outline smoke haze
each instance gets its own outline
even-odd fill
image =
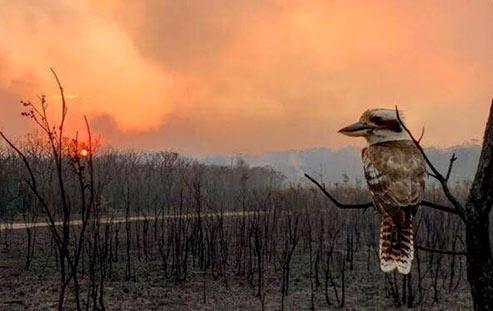
[[[411,2],[383,1],[275,1],[186,1],[156,0],[138,1],[0,0],[0,127],[12,133],[21,133],[29,130],[27,121],[19,117],[19,99],[35,99],[36,94],[45,93],[56,108],[56,86],[48,68],[55,67],[70,97],[71,129],[80,128],[82,114],[88,115],[94,128],[107,144],[125,148],[170,149],[196,155],[218,152],[230,153],[243,152],[259,153],[268,150],[299,149],[324,146],[334,148],[363,143],[337,134],[339,128],[355,120],[366,108],[398,106],[406,112],[408,123],[417,133],[422,125],[426,127],[425,143],[429,145],[448,146],[481,136],[493,90],[493,7],[489,1],[415,1]]]

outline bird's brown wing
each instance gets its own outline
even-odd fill
[[[422,200],[424,192],[424,186],[425,164],[423,157],[411,141],[392,141],[373,145],[363,149],[362,154],[365,175],[371,194],[372,198],[377,209],[390,215],[397,225],[402,223],[406,217],[403,208],[418,205]]]

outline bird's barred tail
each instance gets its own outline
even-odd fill
[[[390,272],[397,268],[398,271],[403,274],[407,274],[410,272],[414,251],[413,243],[412,222],[411,218],[407,219],[399,226],[397,226],[390,215],[384,214],[382,218],[380,233],[380,248],[379,252],[380,256],[380,264],[382,272]]]

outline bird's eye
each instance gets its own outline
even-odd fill
[[[400,123],[397,121],[392,121],[394,122],[390,122],[388,126],[389,130],[396,132],[402,132],[402,129]]]
[[[382,125],[386,123],[386,121],[382,119],[383,118],[376,116],[374,116],[372,117],[368,120],[376,125]]]

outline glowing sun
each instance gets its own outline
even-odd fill
[[[80,152],[80,156],[83,157],[87,157],[89,155],[89,151],[86,149],[82,149]]]

